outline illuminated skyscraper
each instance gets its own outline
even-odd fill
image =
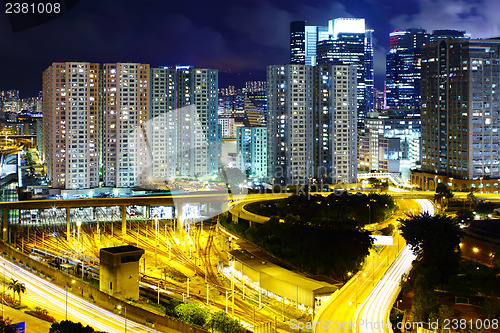
[[[177,85],[176,72],[175,68],[151,68],[151,80],[150,87],[151,91],[150,110],[150,119],[148,125],[150,135],[148,140],[152,158],[151,169],[152,182],[163,183],[168,178],[177,174],[178,166],[178,137],[177,133],[178,129],[177,96]]]
[[[203,176],[216,174],[218,170],[221,151],[222,134],[221,127],[218,123],[218,71],[213,69],[205,69],[186,67],[177,67],[177,86],[178,106],[179,116],[178,149],[180,158],[179,163],[179,174],[183,176]]]
[[[43,72],[43,141],[42,158],[47,164],[47,174],[53,188],[74,189],[96,188],[99,184],[98,148],[99,144],[99,95],[100,91],[99,82],[99,64],[84,62],[67,62],[63,63],[54,63]]]
[[[356,119],[356,72],[354,67],[345,65],[331,66],[290,65],[276,65],[268,67],[268,108],[269,112],[268,131],[268,177],[271,182],[281,184],[307,184],[313,181],[332,183],[348,183],[356,180],[357,142]]]
[[[357,70],[357,104],[358,114],[357,119],[359,129],[364,127],[363,121],[369,112],[373,112],[373,51],[372,36],[373,30],[366,29],[364,19],[344,18],[340,18],[329,21],[328,30],[329,34],[327,39],[319,40],[317,44],[317,65],[354,65]]]
[[[386,57],[386,107],[393,108],[400,110],[404,114],[420,115],[420,90],[421,54],[423,46],[432,42],[447,38],[456,39],[468,39],[464,31],[448,30],[436,30],[431,34],[426,33],[425,29],[418,29],[413,28],[405,30],[397,30],[389,34],[390,44],[390,51]]]
[[[447,39],[425,46],[422,53],[422,138],[422,171],[435,175],[445,175],[459,179],[475,180],[483,178],[500,179],[500,81],[500,39],[469,40],[459,39]]]
[[[103,169],[105,185],[115,187],[135,187],[148,181],[148,175],[151,151],[148,149],[146,140],[147,132],[146,124],[150,117],[150,70],[148,64],[130,63],[103,64],[104,105],[103,116],[103,154],[104,162]]]

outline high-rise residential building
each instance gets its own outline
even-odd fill
[[[314,174],[314,136],[310,134],[315,130],[314,121],[314,95],[315,75],[313,66],[289,64],[291,65],[281,65],[267,66],[268,106],[269,115],[268,122],[268,152],[269,156],[268,171],[269,180],[273,183],[284,184],[307,184],[309,180]]]
[[[357,149],[358,145],[357,138],[357,81],[356,68],[351,65],[328,65],[316,67],[317,104],[314,111],[316,120],[314,124],[317,140],[315,149],[316,155],[316,177],[321,181],[329,183],[352,183],[357,181]]]
[[[364,19],[347,18],[340,18],[329,21],[328,30],[329,33],[328,38],[318,40],[316,53],[318,57],[316,61],[318,65],[354,65],[357,69],[357,91],[358,127],[363,129],[364,125],[363,121],[369,112],[373,112],[373,90],[374,86],[373,71],[373,45],[372,38],[373,30],[367,29],[366,28]]]
[[[43,159],[47,164],[47,174],[53,188],[78,189],[97,187],[99,183],[98,149],[99,145],[99,101],[100,95],[99,64],[84,62],[64,62],[60,63],[54,63],[43,72],[43,147],[42,151]]]
[[[235,118],[231,117],[219,117],[218,122],[221,127],[222,138],[224,139],[228,139],[232,138],[232,139],[236,138],[236,133]]]
[[[178,110],[183,112],[179,116],[179,128],[178,137],[179,143],[178,150],[180,154],[179,173],[184,176],[203,176],[216,174],[218,170],[221,151],[221,129],[218,123],[218,70],[183,67],[177,67],[177,82]]]
[[[276,65],[268,67],[268,108],[269,112],[268,131],[268,177],[271,182],[281,184],[307,184],[313,181],[333,183],[350,183],[356,180],[356,145],[357,141],[356,122],[356,69],[349,65],[328,66],[290,65]]]
[[[178,163],[178,133],[177,92],[177,74],[175,68],[151,68],[150,81],[150,112],[148,125],[150,134],[148,140],[152,158],[151,165],[151,177],[152,182],[161,183],[170,177],[177,175]]]
[[[499,90],[500,66],[500,39],[469,40],[463,39],[447,39],[425,46],[422,53],[422,168],[422,172],[427,173],[426,178],[442,175],[459,179],[476,180],[485,178],[500,179],[499,155],[500,151],[500,94]]]
[[[104,182],[106,186],[119,187],[131,187],[145,184],[148,180],[149,164],[151,163],[150,152],[147,146],[147,125],[150,115],[150,69],[148,64],[132,63],[112,63],[103,65],[103,83],[104,87],[103,116],[103,166]]]
[[[267,166],[268,162],[267,145],[267,135],[268,137],[267,127],[260,126],[258,127],[237,127],[237,165],[239,169],[247,175],[249,179],[257,178],[262,179],[267,177]]]

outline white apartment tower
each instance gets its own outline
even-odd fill
[[[316,177],[324,182],[333,183],[356,183],[357,175],[357,85],[356,67],[347,65],[316,66],[318,90],[319,95],[317,99],[318,103],[315,113],[317,117],[316,125],[318,138],[317,157]]]
[[[351,183],[356,181],[357,175],[357,86],[356,67],[348,65],[332,65],[316,66],[290,64],[268,66],[268,108],[269,112],[268,133],[268,151],[269,155],[268,170],[268,177],[271,182],[279,184],[308,184],[312,182],[337,183]]]
[[[56,62],[46,69],[43,74],[43,133],[43,158],[47,164],[47,172],[53,188],[72,189],[82,189],[95,187],[99,186],[99,171],[98,158],[99,136],[99,64],[84,62]]]
[[[305,184],[312,175],[314,167],[313,161],[314,153],[314,138],[312,134],[314,130],[313,118],[314,106],[314,82],[315,74],[314,67],[309,65],[287,64],[289,65],[276,65],[268,66],[267,71],[268,101],[269,118],[268,125],[268,151],[269,155],[268,176],[271,182],[281,184]]]
[[[186,67],[177,67],[177,80],[178,114],[179,119],[178,130],[179,175],[194,177],[211,175],[217,173],[221,151],[221,129],[218,123],[218,70]]]
[[[103,134],[104,141],[103,150],[103,155],[104,182],[106,186],[121,187],[131,187],[143,184],[149,181],[149,167],[151,162],[147,139],[147,122],[149,118],[149,104],[150,100],[149,91],[150,72],[148,64],[130,63],[103,64],[103,83],[104,87]]]
[[[177,84],[175,68],[151,68],[151,86],[150,119],[149,124],[150,134],[149,141],[152,154],[151,176],[153,182],[163,182],[169,178],[177,174],[178,166],[178,140],[177,136],[178,126],[178,117],[176,87]]]

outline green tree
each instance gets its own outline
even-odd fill
[[[496,205],[491,202],[485,202],[478,204],[475,209],[476,212],[484,219],[490,214],[491,214],[496,207]]]
[[[439,329],[442,333],[443,329],[445,319],[453,318],[454,314],[454,313],[453,309],[443,304],[444,305],[440,305],[437,312],[434,312],[430,314],[429,319],[431,321],[438,321],[439,325]]]
[[[466,197],[467,198],[466,201],[468,205],[469,203],[469,209],[471,210],[475,207],[477,203],[477,199],[474,194],[472,190],[471,192],[468,193]]]
[[[464,209],[457,211],[456,221],[459,223],[469,223],[469,222],[474,220],[474,215],[472,211],[467,209]]]
[[[25,284],[15,279],[12,279],[9,283],[7,287],[13,291],[13,298],[15,301],[15,293],[17,293],[19,298],[19,302],[21,305],[21,293],[24,293],[26,290]]]
[[[185,322],[198,325],[203,327],[207,322],[209,317],[209,313],[204,309],[192,303],[183,303],[175,307],[175,316]]]
[[[96,331],[90,326],[85,326],[80,322],[76,323],[68,320],[64,320],[59,323],[55,322],[52,324],[49,330],[49,333],[103,333],[101,332]]]
[[[412,250],[419,258],[420,263],[422,267],[427,269],[434,268],[437,275],[433,278],[437,282],[446,282],[450,275],[458,273],[460,257],[459,246],[462,233],[457,221],[448,216],[442,215],[432,216],[426,212],[420,215],[411,215],[406,219],[400,219],[400,228],[402,235],[410,246]]]
[[[446,206],[447,207],[449,199],[453,198],[454,195],[448,187],[443,183],[439,183],[436,187],[434,198],[435,202],[440,204],[443,210]]]
[[[226,313],[222,311],[218,311],[212,315],[207,325],[213,332],[215,330],[219,332],[226,333],[244,333],[246,330],[237,320],[231,317]]]

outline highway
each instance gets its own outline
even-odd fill
[[[387,246],[379,253],[373,251],[366,266],[349,280],[343,287],[333,294],[328,302],[319,309],[312,324],[316,333],[323,332],[362,333],[355,328],[359,328],[362,320],[372,322],[376,321],[380,322],[380,317],[386,316],[382,322],[387,322],[387,314],[393,303],[399,291],[399,282],[401,275],[409,270],[414,257],[410,250],[406,246],[401,250],[405,240],[397,233],[394,237],[394,245]],[[418,207],[421,212],[428,212],[433,213],[433,205],[427,199],[419,199],[415,200],[401,200],[402,210],[390,220],[395,221],[406,213],[416,212]],[[384,304],[382,300],[382,295],[385,295]]]
[[[66,291],[59,287],[0,257],[0,266],[5,265],[7,279],[14,278],[24,283],[28,293],[34,295],[39,301],[42,307],[48,310],[50,314],[60,320],[65,318]],[[68,319],[77,322],[81,322],[89,325],[100,331],[104,331],[110,333],[125,331],[125,318],[111,312],[98,307],[80,298],[68,293]],[[148,327],[130,320],[126,320],[126,332],[159,332]]]
[[[389,319],[390,311],[399,293],[400,289],[399,283],[402,275],[410,271],[413,261],[416,257],[412,252],[408,244],[401,252],[396,260],[391,266],[369,295],[357,310],[352,321],[356,321],[355,333],[380,333],[393,332]],[[421,208],[420,211],[434,215],[434,208],[431,202],[425,199],[416,199]]]

